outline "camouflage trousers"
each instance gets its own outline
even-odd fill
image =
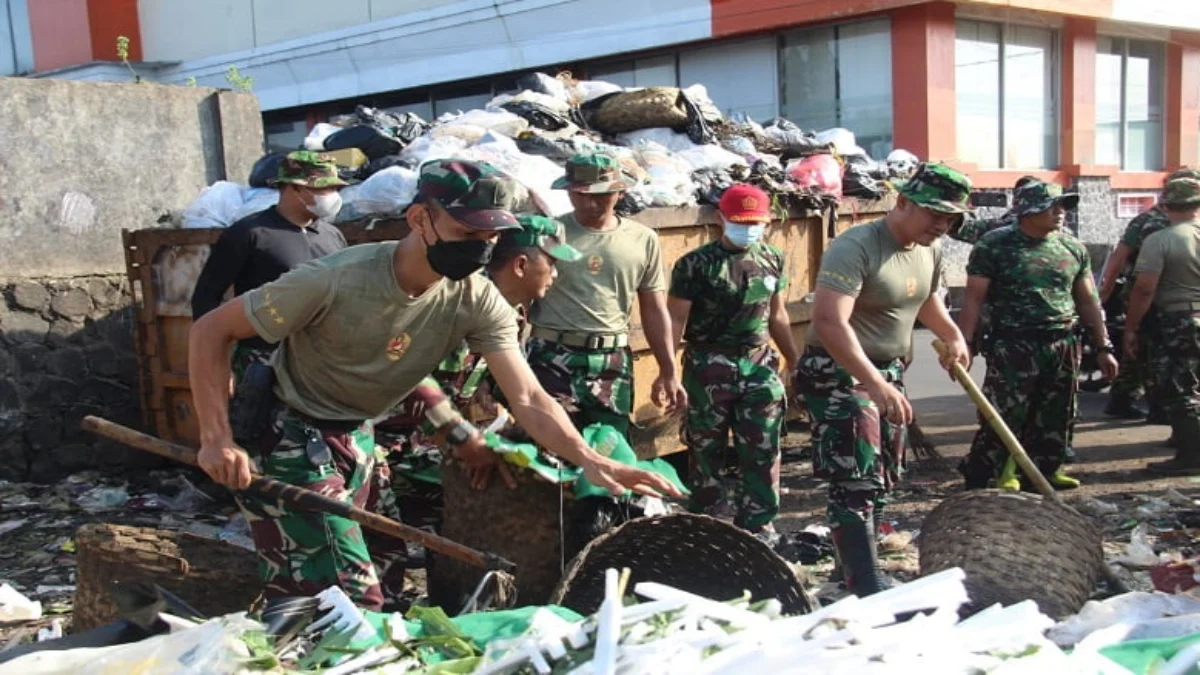
[[[568,347],[559,343],[531,337],[527,345],[527,356],[530,367],[543,387],[551,396],[564,403],[576,427],[580,430],[596,422],[612,426],[628,438],[633,394],[633,357],[629,347],[604,350],[592,350]]]
[[[1021,336],[998,336],[986,357],[988,367],[982,391],[1044,475],[1051,476],[1059,470],[1066,456],[1066,449],[1071,443],[1077,412],[1081,347],[1078,337],[1071,333]],[[968,455],[959,468],[969,489],[983,488],[1002,471],[1009,454],[999,437],[980,413],[980,428],[975,436]]]
[[[1160,313],[1157,341],[1152,361],[1160,400],[1164,409],[1172,419],[1178,416],[1200,417],[1200,313],[1184,312]]]
[[[396,597],[402,591],[406,548],[402,540],[364,531],[357,523],[339,516],[297,509],[287,504],[242,496],[238,502],[248,521],[257,552],[265,597],[310,596],[336,584],[359,606],[379,611],[386,597]],[[264,476],[309,489],[328,497],[398,520],[399,516],[386,463],[376,456],[372,424],[368,421],[352,428],[345,424],[317,425],[283,404],[274,413],[271,433],[265,434],[260,455],[256,459]]]
[[[1142,322],[1141,333],[1142,343],[1139,348],[1138,358],[1133,362],[1126,358],[1121,359],[1121,367],[1117,376],[1110,384],[1109,396],[1135,398],[1144,395],[1148,400],[1157,401],[1157,395],[1154,370],[1150,356],[1156,346],[1153,341],[1157,334],[1156,323],[1148,317]],[[1122,297],[1114,298],[1105,308],[1106,312],[1117,311],[1123,316],[1127,307],[1130,284],[1126,284],[1122,290]],[[1110,338],[1115,346],[1121,347],[1121,340],[1110,331]]]
[[[690,400],[683,426],[683,438],[690,451],[689,480],[692,494],[688,510],[701,514],[723,503],[735,506],[735,524],[750,531],[759,530],[774,520],[779,510],[780,437],[784,412],[784,387],[778,373],[779,356],[770,346],[740,352],[708,351],[692,347],[684,353],[682,381]],[[731,484],[720,476],[729,452],[729,436],[732,431],[733,449],[740,475],[740,484]]]
[[[907,443],[905,426],[892,424],[883,418],[862,384],[858,382],[823,349],[808,346],[799,362],[794,391],[802,396],[812,417],[813,459],[814,475],[829,481],[828,518],[833,527],[880,517],[888,496],[902,474]],[[890,361],[873,363],[883,378],[903,393],[904,361],[897,358]]]

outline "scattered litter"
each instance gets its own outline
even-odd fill
[[[63,637],[63,620],[60,618],[55,618],[49,626],[42,628],[37,632],[36,641],[41,642],[56,639]]]
[[[0,524],[0,535],[2,535],[17,529],[25,525],[29,521],[22,518],[22,520],[7,521]]]
[[[1086,514],[1097,516],[1111,515],[1119,513],[1119,508],[1114,504],[1102,501],[1095,498],[1087,497],[1078,501],[1076,505],[1077,509]]]
[[[1193,560],[1185,562],[1168,562],[1157,565],[1150,570],[1150,576],[1156,590],[1168,593],[1181,593],[1200,586],[1200,561]]]
[[[1160,563],[1159,557],[1155,553],[1148,536],[1150,527],[1144,523],[1139,525],[1131,532],[1129,544],[1126,548],[1124,554],[1116,558],[1112,561],[1131,568],[1150,568]]]
[[[31,600],[12,587],[9,583],[0,584],[0,622],[7,622],[39,619],[42,615],[42,606],[40,602]]]
[[[1197,506],[1196,500],[1190,498],[1171,488],[1164,493],[1163,498],[1172,505],[1180,507],[1193,508]]]
[[[1136,508],[1134,513],[1136,517],[1142,520],[1151,520],[1159,518],[1170,512],[1173,509],[1171,503],[1165,500],[1157,498],[1143,498],[1144,502]]]
[[[39,596],[61,594],[74,593],[77,588],[73,585],[38,585],[35,590],[35,594]]]
[[[96,487],[83,494],[78,501],[80,507],[89,512],[97,512],[116,508],[125,504],[131,498],[125,487]]]
[[[879,541],[878,546],[880,553],[895,553],[905,551],[911,547],[914,537],[913,533],[908,531],[896,531],[885,536]]]

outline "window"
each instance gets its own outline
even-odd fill
[[[1143,212],[1148,210],[1154,206],[1158,200],[1158,195],[1155,193],[1128,193],[1118,195],[1118,218],[1132,218]]]
[[[489,83],[481,85],[460,87],[437,92],[434,97],[433,110],[435,118],[447,113],[466,112],[475,109],[482,109],[493,97],[492,89]]]
[[[781,111],[784,116],[806,130],[822,130],[835,127],[846,127],[856,134],[857,143],[873,157],[886,156],[892,149],[893,132],[892,127],[891,36],[889,19],[882,19],[799,31],[784,36],[781,57]]]
[[[957,22],[955,54],[957,141],[960,158],[984,168],[1050,168],[1057,165],[1057,49],[1055,32],[1040,28],[963,20]]]
[[[1164,167],[1163,103],[1165,78],[1165,49],[1161,43],[1101,36],[1097,39],[1096,73],[1096,162],[1101,165],[1116,165],[1127,171],[1154,171]]]
[[[608,82],[624,87],[645,87],[664,86],[673,87],[678,86],[676,57],[675,53],[619,62],[603,64],[590,69],[590,78]]]
[[[268,152],[290,151],[301,148],[308,133],[308,126],[303,118],[283,121],[265,121],[264,132]]]

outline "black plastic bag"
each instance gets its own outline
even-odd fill
[[[869,168],[861,164],[848,163],[844,167],[842,186],[843,196],[867,199],[881,199],[886,193],[886,189],[872,173]]]
[[[631,216],[649,208],[649,203],[644,196],[630,192],[625,192],[616,205],[614,210],[618,215],[625,216]]]
[[[687,134],[692,142],[701,145],[716,143],[719,139],[711,126],[722,121],[723,117],[719,110],[708,101],[701,103],[687,95],[686,91],[680,91],[684,104],[688,112]]]
[[[827,146],[817,142],[815,134],[803,132],[798,126],[786,119],[777,117],[768,122],[763,128],[764,134],[781,147],[781,158],[788,159],[812,154],[824,150]]]
[[[356,109],[353,120],[357,121],[357,125],[362,125],[374,127],[394,137],[406,146],[429,130],[430,124],[414,113],[410,112],[400,114],[360,105]]]
[[[399,166],[410,169],[415,169],[418,163],[411,160],[403,159],[398,155],[389,155],[371,161],[362,167],[359,172],[359,177],[364,180],[384,169],[394,166]]]
[[[398,154],[403,150],[404,144],[389,132],[376,127],[363,125],[342,129],[325,138],[324,145],[325,150],[332,151],[349,148],[358,148],[371,160]]]
[[[282,151],[266,154],[254,164],[249,176],[249,186],[254,188],[271,187],[278,176],[279,166],[290,151]]]
[[[539,72],[534,72],[522,76],[517,79],[516,84],[518,90],[528,90],[551,96],[560,100],[566,100],[568,93],[564,84],[556,78]]]
[[[571,141],[564,139],[552,139],[534,134],[516,139],[515,143],[521,152],[528,155],[542,156],[560,164],[564,163],[578,152]]]
[[[710,169],[703,169],[692,173],[692,180],[696,187],[696,197],[698,202],[714,205],[718,205],[725,190],[734,184],[735,180],[727,171],[718,171]]]
[[[507,102],[501,108],[519,116],[528,121],[534,127],[549,131],[558,131],[572,124],[572,118],[569,113],[564,113],[531,101]]]

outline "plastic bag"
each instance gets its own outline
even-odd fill
[[[529,122],[517,115],[504,110],[472,110],[448,119],[446,123],[457,127],[466,126],[472,126],[498,132],[510,137],[515,137],[528,130]],[[435,134],[442,127],[440,126],[434,129]]]
[[[566,102],[570,100],[570,93],[564,82],[556,78],[540,72],[535,72],[524,75],[517,79],[516,84],[518,89],[527,90],[552,97],[561,101]]]
[[[709,170],[724,171],[736,165],[748,167],[749,165],[743,157],[715,145],[702,145],[676,153],[678,157],[688,162],[694,170]]]
[[[251,188],[243,191],[242,195],[244,200],[242,206],[233,214],[231,224],[246,217],[270,208],[278,203],[280,198],[279,190],[274,188]]]
[[[464,142],[464,146],[474,144],[488,132],[487,128],[476,125],[459,124],[455,121],[440,125],[432,129],[426,136],[435,140],[450,137],[457,138]],[[421,138],[413,143],[419,143]]]
[[[448,158],[457,155],[469,145],[468,141],[458,136],[447,134],[436,138],[430,135],[420,137],[400,153],[401,160],[417,165],[431,160]],[[478,140],[486,131],[481,129],[479,134],[471,141]]]
[[[787,174],[790,180],[801,188],[809,188],[839,199],[842,195],[842,167],[832,155],[826,154],[818,154],[789,162],[786,169]]]
[[[275,152],[263,156],[253,166],[249,176],[249,185],[253,188],[269,188],[278,176],[279,165],[289,152]]]
[[[229,181],[218,181],[203,190],[197,198],[182,213],[184,228],[215,228],[226,227],[236,221],[235,216],[244,205],[243,186]]]
[[[373,160],[360,169],[361,178],[366,179],[384,169],[394,166],[399,166],[411,169],[415,169],[419,163],[398,155],[391,155]]]
[[[1123,554],[1113,559],[1115,563],[1134,568],[1149,568],[1158,565],[1160,560],[1148,538],[1149,526],[1145,523],[1141,523],[1132,530],[1130,536],[1130,542]]]
[[[886,161],[890,172],[893,176],[907,178],[915,172],[920,163],[918,157],[909,151],[902,149],[895,149],[887,156]]]
[[[570,100],[576,105],[581,105],[599,98],[624,91],[621,86],[606,81],[591,80],[593,81],[579,81],[574,83],[570,90]]]
[[[316,151],[321,151],[325,150],[324,141],[327,137],[340,130],[340,127],[332,124],[322,122],[316,124],[303,141],[303,148],[307,150]]]
[[[832,145],[834,149],[838,154],[843,156],[861,154],[865,154],[865,151],[857,145],[854,133],[844,128],[832,128],[816,133],[814,138],[819,145]]]
[[[565,139],[554,139],[534,134],[525,136],[516,140],[517,146],[523,154],[545,157],[558,163],[564,163],[578,152],[575,142]]]
[[[510,101],[502,106],[503,110],[517,115],[528,122],[533,127],[548,131],[559,131],[574,126],[569,109],[564,112],[535,102],[527,101]]]
[[[348,208],[359,217],[378,214],[398,215],[411,204],[416,195],[418,174],[415,170],[399,166],[392,166],[376,173],[360,184],[344,189],[342,193],[344,208]]]
[[[360,125],[340,130],[325,138],[324,143],[325,149],[330,151],[348,148],[358,148],[371,160],[390,155],[398,154],[403,149],[404,145],[401,141],[386,131],[373,126]]]
[[[676,153],[697,148],[696,144],[685,134],[672,129],[659,127],[644,129],[623,133],[616,136],[616,142],[633,148],[637,148],[644,143],[654,143]]]

